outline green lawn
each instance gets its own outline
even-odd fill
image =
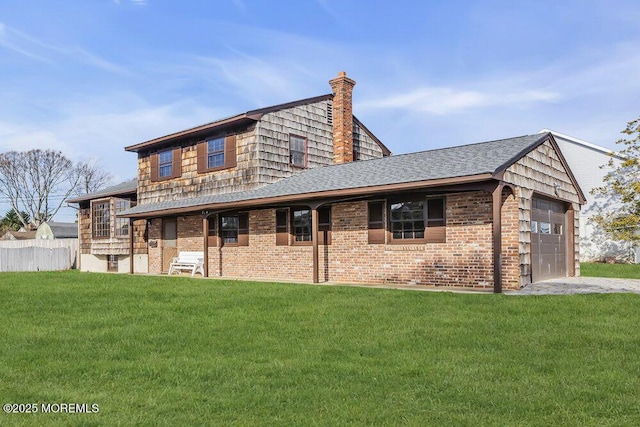
[[[0,402],[5,403],[98,403],[98,414],[0,414],[0,425],[262,425],[540,425],[640,425],[640,309],[640,295],[626,294],[555,296],[520,296],[419,292],[362,288],[218,281],[194,279],[65,272],[61,273],[0,273]]]
[[[581,276],[598,277],[625,278],[640,279],[640,264],[618,264],[596,263],[581,263]]]

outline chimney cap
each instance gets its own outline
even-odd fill
[[[339,77],[346,77],[346,72],[344,71],[340,71],[338,74]]]

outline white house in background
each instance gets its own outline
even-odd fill
[[[580,261],[587,261],[601,260],[608,257],[614,257],[618,259],[638,259],[637,255],[633,258],[633,248],[628,242],[614,241],[607,238],[592,221],[600,206],[607,207],[608,202],[605,197],[590,194],[594,188],[602,186],[604,177],[612,169],[606,166],[613,157],[614,163],[618,162],[622,159],[614,151],[562,133],[547,129],[542,129],[540,133],[552,133],[557,143],[585,196],[587,200],[580,213]]]

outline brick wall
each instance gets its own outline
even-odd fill
[[[149,273],[158,274],[162,272],[162,249],[163,245],[162,238],[162,219],[151,219],[148,229],[148,237]]]
[[[319,247],[319,281],[343,282],[413,284],[466,287],[486,289],[493,289],[492,224],[491,195],[482,191],[447,195],[446,202],[447,227],[446,243],[411,244],[407,245],[383,244],[369,244],[367,226],[367,202],[338,203],[332,207],[332,245]],[[312,281],[312,246],[275,246],[275,209],[263,209],[249,212],[249,246],[237,246],[209,247],[209,276]],[[503,288],[516,290],[519,285],[518,222],[518,204],[515,196],[505,191],[503,198]],[[178,217],[178,251],[203,251],[201,215]],[[149,268],[151,273],[160,273],[162,260],[161,220],[153,219],[149,227]]]
[[[312,246],[276,246],[275,227],[275,209],[253,211],[249,213],[249,246],[226,246],[209,248],[209,275],[213,277],[217,276],[247,278],[256,278],[280,280],[289,280],[312,281]]]
[[[179,216],[177,220],[177,247],[179,251],[203,251],[204,242],[203,239],[203,223],[202,216],[198,215],[192,215],[190,216]]]
[[[521,284],[520,279],[521,268],[519,234],[519,207],[517,194],[512,194],[508,189],[504,189],[502,196],[502,265],[503,289],[519,289]]]
[[[447,218],[446,243],[434,243],[410,245],[381,244],[371,245],[367,243],[368,235],[366,224],[366,202],[356,202],[340,204],[333,207],[333,240],[329,258],[330,280],[340,282],[396,283],[410,283],[441,286],[458,286],[480,288],[493,288],[491,205],[490,194],[478,192],[474,193],[448,195],[446,204]]]

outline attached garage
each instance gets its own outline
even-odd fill
[[[532,201],[532,210],[531,233],[532,281],[535,282],[548,279],[567,276],[568,262],[568,245],[569,239],[567,235],[567,208],[564,202],[534,197]]]

